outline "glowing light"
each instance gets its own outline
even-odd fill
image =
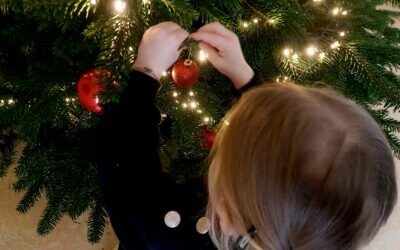
[[[162,74],[163,77],[166,77],[168,75],[166,71],[163,71]]]
[[[331,44],[331,48],[334,49],[338,49],[336,48],[340,47],[340,43],[337,41],[335,41],[335,42]]]
[[[208,123],[212,120],[208,117],[204,117],[203,120],[205,123]]]
[[[283,51],[283,55],[287,57],[289,57],[291,53],[291,49],[287,48],[286,47]]]
[[[298,54],[296,52],[295,55],[294,53],[292,57],[293,61],[297,62],[299,58]]]
[[[199,60],[202,62],[206,61],[208,57],[208,55],[202,50],[200,50],[199,53]]]
[[[339,36],[344,37],[346,34],[346,32],[342,31],[340,33],[339,31]]]
[[[203,112],[200,108],[199,110],[198,108],[197,113],[202,114]]]
[[[192,91],[190,91],[189,94],[190,96],[194,96],[194,92]]]
[[[307,55],[311,57],[315,55],[317,52],[317,48],[313,46],[311,46],[307,48],[306,51]]]
[[[150,1],[148,0],[142,0],[142,3],[145,5],[150,4]]]
[[[4,106],[5,105],[5,101],[4,100],[0,100],[0,106]]]
[[[195,101],[191,101],[193,102],[190,102],[190,107],[191,109],[195,109],[199,106],[198,105]]]
[[[247,22],[243,22],[243,26],[244,28],[248,28],[249,27],[249,23]]]
[[[258,18],[254,18],[253,21],[253,23],[257,24],[259,21],[259,19]]]
[[[182,106],[184,109],[188,108],[188,104],[187,103],[183,103]]]
[[[271,17],[268,21],[268,23],[273,24],[277,23],[276,22],[276,20],[272,18]]]
[[[65,100],[68,104],[71,100],[70,98],[65,98]]]
[[[347,10],[343,10],[345,11],[341,11],[343,12],[341,13],[343,16],[347,16],[348,15],[348,11]]]
[[[97,0],[92,0],[89,2],[93,5],[97,5]]]
[[[319,59],[322,60],[325,58],[326,54],[323,52],[322,51],[319,55]]]
[[[174,98],[178,97],[179,93],[178,95],[178,92],[174,91],[176,92],[173,92],[173,97],[176,97]]]
[[[337,7],[332,10],[332,14],[336,16],[337,15],[340,13],[340,9]]]
[[[231,125],[230,124],[230,122],[226,120],[225,119],[224,124],[227,126]]]
[[[313,0],[313,2],[317,3],[321,3],[323,1],[321,0]]]
[[[125,10],[126,6],[126,2],[121,0],[116,0],[114,3],[114,9],[119,13],[123,12]]]

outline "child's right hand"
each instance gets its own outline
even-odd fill
[[[241,47],[239,39],[237,35],[227,29],[219,23],[212,23],[204,26],[195,33],[191,34],[191,38],[200,42],[199,46],[204,52],[208,54],[208,59],[219,72],[229,77],[237,89],[239,89],[248,83],[254,75],[253,69],[249,66],[244,57]]]

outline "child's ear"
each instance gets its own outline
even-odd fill
[[[220,201],[217,206],[217,208],[216,210],[219,217],[219,224],[224,235],[232,237],[233,236],[237,236],[237,233],[232,222],[230,214],[224,202],[225,201]]]

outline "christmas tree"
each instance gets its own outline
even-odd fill
[[[62,216],[67,215],[75,219],[89,209],[88,240],[95,243],[101,238],[106,220],[99,189],[96,166],[91,157],[91,135],[101,116],[82,107],[77,96],[77,82],[86,71],[95,68],[108,69],[107,80],[101,81],[100,102],[118,102],[119,93],[126,83],[126,77],[131,69],[140,39],[146,28],[163,21],[174,21],[192,33],[206,23],[218,21],[239,35],[248,62],[264,79],[281,84],[288,82],[309,86],[322,85],[335,89],[367,110],[382,127],[396,156],[400,158],[400,140],[395,134],[400,131],[400,121],[390,118],[389,113],[400,109],[400,78],[393,72],[400,67],[400,30],[389,27],[394,17],[400,16],[400,11],[379,10],[375,7],[386,1],[292,0],[44,0],[0,0],[0,175],[4,176],[15,159],[16,145],[23,144],[24,150],[15,170],[17,178],[14,189],[25,194],[16,209],[25,214],[43,194],[47,199],[47,206],[37,228],[39,234],[44,235],[52,231]],[[187,41],[188,48],[182,55],[183,59],[191,58],[200,65],[200,80],[190,87],[182,88],[173,83],[170,69],[164,72],[157,104],[163,112],[161,157],[166,170],[179,182],[203,172],[208,151],[213,139],[213,132],[232,103],[231,83],[208,64],[206,56],[193,42]],[[397,7],[400,1],[396,0],[389,3]],[[140,117],[127,117],[140,123]]]

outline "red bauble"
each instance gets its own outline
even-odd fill
[[[216,132],[208,129],[206,125],[204,126],[203,127],[204,136],[203,141],[203,146],[206,151],[211,151],[212,148],[216,137]]]
[[[98,114],[103,112],[103,108],[100,103],[100,97],[98,92],[104,89],[104,86],[101,84],[103,79],[107,77],[111,77],[111,73],[104,69],[94,69],[87,72],[79,79],[78,84],[77,90],[78,94],[78,98],[82,106],[88,110],[94,113]]]
[[[200,70],[198,65],[195,61],[188,59],[184,60],[182,60],[176,63],[173,68],[172,71],[172,75],[173,79],[176,84],[177,85],[183,88],[189,87],[197,82],[200,76]]]

